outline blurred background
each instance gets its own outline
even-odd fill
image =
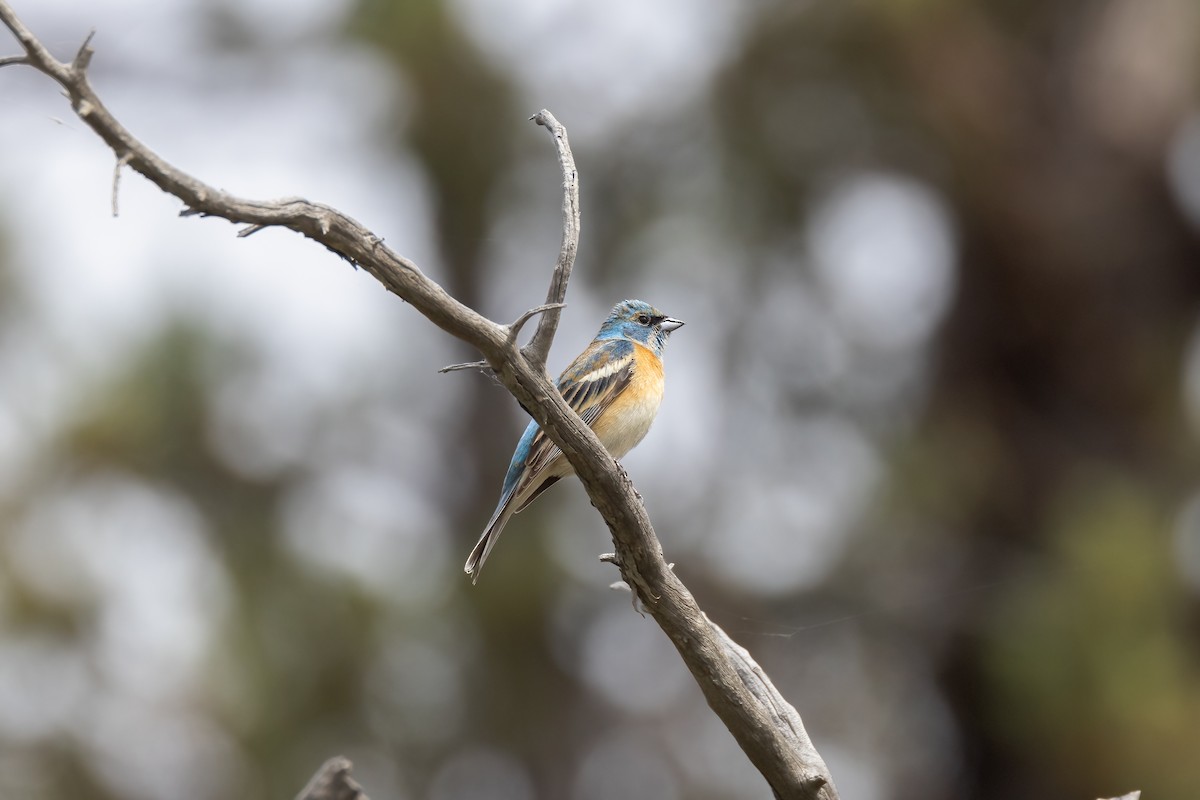
[[[648,440],[625,460],[675,567],[713,619],[750,650],[799,710],[847,800],[1096,798],[1141,788],[1148,800],[1200,798],[1200,143],[1200,7],[1192,0],[809,0],[612,1],[362,0],[15,0],[16,12],[62,58],[95,27],[93,83],[117,116],[157,152],[206,181],[251,198],[299,195],[335,205],[368,225],[463,301],[502,321],[541,301],[558,246],[560,180],[550,141],[526,117],[547,106],[568,126],[582,177],[583,241],[551,367],[555,374],[591,337],[614,301],[638,296],[689,322],[668,347],[665,407]],[[0,70],[0,797],[128,800],[292,797],[327,756],[344,752],[372,799],[768,798],[770,792],[708,709],[665,636],[612,589],[607,530],[577,483],[563,483],[512,523],[475,588],[460,566],[491,511],[524,414],[499,385],[478,375],[435,372],[472,354],[346,263],[290,232],[268,230],[242,241],[224,221],[177,218],[181,204],[127,173],[116,219],[109,210],[113,158],[42,75],[17,66]]]

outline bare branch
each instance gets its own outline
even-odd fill
[[[324,245],[328,249],[370,273],[390,291],[403,298],[442,329],[483,351],[506,347],[505,327],[486,319],[447,294],[440,286],[426,277],[415,264],[383,245],[382,240],[355,220],[333,208],[299,198],[271,201],[248,200],[209,186],[167,162],[129,132],[102,103],[90,85],[86,72],[90,49],[86,41],[71,64],[59,62],[19,20],[6,1],[0,3],[0,21],[19,39],[31,66],[52,78],[64,89],[77,115],[120,156],[129,155],[128,165],[165,192],[179,198],[187,208],[180,214],[222,218],[238,224],[286,227]]]
[[[86,41],[71,64],[59,62],[18,20],[5,0],[0,0],[0,19],[24,47],[29,64],[61,84],[78,116],[137,172],[185,204],[181,216],[216,216],[247,227],[243,233],[277,225],[300,233],[360,267],[442,329],[478,349],[493,372],[563,452],[611,530],[622,577],[676,647],[708,701],[779,798],[834,800],[838,797],[825,766],[808,740],[796,711],[781,698],[749,656],[708,619],[662,557],[662,549],[646,511],[628,476],[547,379],[544,366],[577,246],[579,216],[576,175],[564,131],[547,111],[534,118],[553,132],[564,171],[564,237],[546,308],[533,309],[511,326],[494,323],[456,300],[409,261],[384,245],[381,238],[335,208],[297,198],[277,201],[246,200],[214,188],[169,164],[123,127],[99,100],[85,75],[92,51]],[[544,313],[527,356],[515,346],[515,328],[538,312]],[[305,796],[309,800],[323,800],[327,795]]]
[[[31,65],[32,63],[30,59],[26,56],[10,56],[6,57],[0,58],[0,67],[15,65]]]
[[[543,109],[530,118],[537,124],[546,127],[554,140],[563,179],[562,223],[563,227],[559,254],[547,293],[546,304],[557,304],[561,309],[578,248],[581,219],[580,215],[578,175],[565,128],[557,120],[548,110]],[[559,321],[561,311],[554,310],[543,315],[532,339],[522,352],[535,368],[544,370]]]
[[[544,370],[557,328],[577,250],[580,231],[580,220],[578,174],[565,129],[548,110],[543,109],[529,119],[537,124],[546,127],[553,139],[559,159],[563,179],[562,224],[562,235],[559,254],[551,278],[544,305],[528,311],[515,324],[518,332],[531,315],[544,312],[534,335],[521,352],[535,369]],[[442,373],[471,369],[477,369],[486,374],[491,370],[486,362],[476,361],[450,365],[437,370]]]
[[[56,61],[36,37],[28,30],[11,9],[6,2],[0,2],[0,20],[13,34],[26,52],[26,56],[20,57],[7,57],[3,62],[7,64],[24,63],[46,72],[46,66],[57,69],[65,69],[65,66]],[[58,81],[60,75],[47,72]]]
[[[349,776],[353,764],[344,756],[336,756],[326,761],[300,793],[296,796],[296,800],[368,800],[360,785]]]
[[[723,629],[710,621],[704,616],[715,636],[722,644],[725,651],[733,654],[735,668],[742,683],[758,701],[761,707],[771,712],[771,727],[774,732],[782,731],[785,739],[790,740],[792,752],[800,763],[800,769],[805,775],[803,782],[811,793],[806,796],[836,798],[836,792],[833,788],[832,779],[820,756],[808,735],[800,716],[793,706],[784,699],[762,669],[745,649],[732,640]]]
[[[120,176],[122,168],[127,165],[132,157],[130,153],[125,153],[118,158],[115,163],[112,182],[111,200],[112,216],[115,218],[119,216],[119,212],[118,201]]]

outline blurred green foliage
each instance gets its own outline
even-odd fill
[[[1200,790],[1195,773],[1177,768],[1197,745],[1195,724],[1200,708],[1198,650],[1188,634],[1187,595],[1172,561],[1170,519],[1163,517],[1153,489],[1130,477],[1099,470],[1077,476],[1077,485],[1063,493],[1050,536],[1050,559],[1026,573],[997,603],[980,656],[993,691],[989,699],[998,734],[1009,748],[1031,749],[1066,774],[1087,774],[1092,781],[1118,787],[1141,786],[1150,796],[1187,797]],[[1070,781],[1063,780],[1062,792],[1071,789]]]

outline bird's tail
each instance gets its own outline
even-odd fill
[[[515,512],[513,505],[513,495],[510,494],[500,503],[465,563],[464,572],[472,576],[472,584],[477,583],[484,564],[507,522]]]

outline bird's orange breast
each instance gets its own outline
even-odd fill
[[[593,428],[603,444],[615,457],[620,458],[640,442],[648,431],[656,415],[662,400],[664,388],[664,375],[661,359],[648,348],[635,343],[633,358],[634,362],[632,378],[628,386],[593,424]]]

